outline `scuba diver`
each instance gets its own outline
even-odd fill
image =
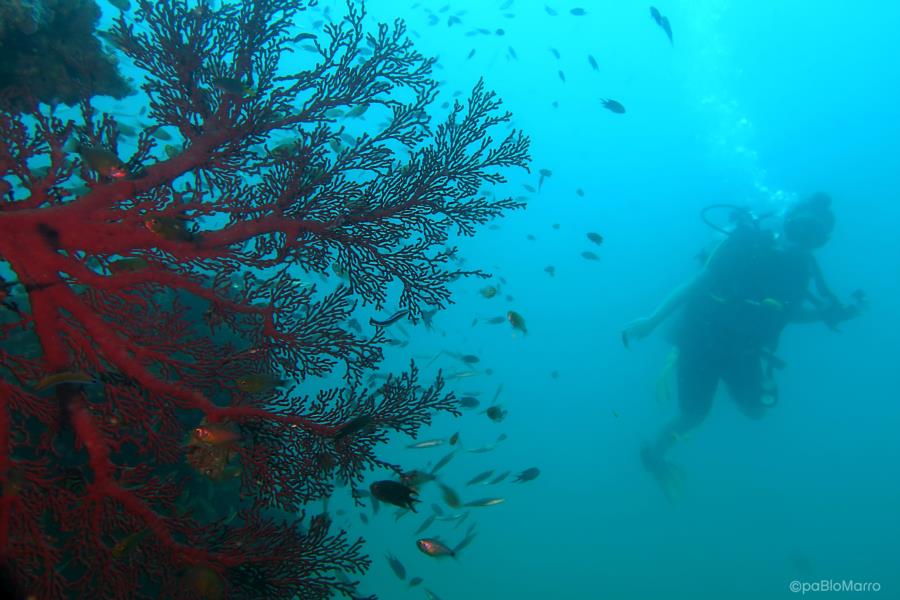
[[[702,423],[711,408],[718,383],[722,380],[743,414],[758,420],[778,401],[772,372],[785,366],[775,355],[780,334],[788,323],[823,322],[834,330],[839,323],[856,317],[864,307],[865,297],[862,291],[854,292],[854,302],[845,305],[830,290],[812,252],[828,242],[835,223],[829,195],[818,193],[789,207],[783,217],[781,236],[760,226],[760,221],[772,215],[757,217],[747,209],[730,205],[713,205],[703,210],[703,221],[726,236],[693,279],[675,289],[650,316],[630,322],[622,333],[623,344],[647,336],[679,308],[682,312],[671,334],[677,353],[673,366],[676,371],[679,415],[661,430],[655,440],[641,446],[641,459],[646,470],[655,478],[670,501],[679,498],[683,477],[679,469],[666,459],[666,453],[678,440]],[[731,229],[725,229],[708,220],[708,212],[725,208],[731,210]]]

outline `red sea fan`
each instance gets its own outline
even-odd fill
[[[83,102],[77,119],[37,106],[23,115],[10,104],[0,108],[0,562],[21,591],[39,598],[88,597],[121,598],[192,597],[329,598],[336,592],[353,595],[355,586],[335,573],[361,573],[370,562],[344,532],[330,533],[328,518],[296,516],[305,504],[332,494],[335,476],[356,483],[373,467],[395,468],[374,456],[392,430],[414,436],[435,411],[457,411],[441,379],[421,386],[416,366],[370,391],[360,381],[381,361],[382,330],[361,338],[344,326],[360,302],[380,309],[395,292],[412,320],[449,302],[448,282],[466,273],[453,268],[447,240],[518,206],[510,199],[487,200],[478,196],[481,185],[501,183],[503,168],[528,165],[528,140],[516,131],[495,142],[489,132],[510,118],[481,83],[433,132],[427,112],[438,90],[430,75],[433,62],[414,51],[401,21],[364,35],[362,10],[349,5],[347,17],[315,36],[296,34],[311,8],[299,0],[256,0],[213,7],[170,0],[146,2],[105,36],[142,71],[147,127],[132,144],[123,137],[124,124]],[[298,40],[314,37],[315,59],[302,69],[284,67]],[[366,110],[386,118],[377,128],[365,120],[352,137],[339,117],[357,119]],[[316,390],[339,367],[343,386],[309,394],[303,389],[317,379]],[[336,275],[341,283],[328,292],[313,286],[306,277]]]

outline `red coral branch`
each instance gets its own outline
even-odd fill
[[[296,0],[259,0],[192,7],[182,0],[143,1],[106,36],[144,72],[142,88],[151,125],[133,141],[125,138],[126,124],[83,101],[78,118],[66,121],[51,109],[35,107],[24,115],[0,104],[0,543],[0,559],[23,589],[44,599],[76,595],[122,598],[183,597],[226,592],[248,597],[317,598],[354,594],[354,586],[336,577],[335,570],[359,574],[369,565],[359,542],[331,532],[328,518],[296,516],[310,501],[331,495],[336,476],[358,484],[370,469],[400,469],[375,455],[392,430],[414,437],[435,411],[457,411],[439,376],[432,385],[420,384],[416,365],[372,392],[360,383],[381,362],[384,333],[354,334],[345,325],[361,305],[407,307],[411,320],[450,303],[449,282],[466,273],[453,268],[447,242],[453,230],[464,235],[518,205],[510,199],[490,200],[477,196],[481,185],[503,182],[502,169],[528,164],[528,140],[516,132],[495,143],[489,131],[510,118],[482,83],[433,130],[427,112],[438,91],[430,72],[434,61],[415,52],[400,21],[365,34],[364,11],[349,3],[347,16],[314,40],[319,55],[307,69],[287,73],[280,60],[297,40],[296,23],[314,4]],[[352,138],[334,115],[379,111],[388,123]],[[338,285],[312,285],[312,276],[339,276]],[[179,133],[165,149],[156,140],[165,131]],[[342,368],[342,387],[323,379]]]

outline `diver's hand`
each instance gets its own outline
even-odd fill
[[[825,324],[832,329],[837,331],[837,325],[855,318],[859,316],[864,306],[860,303],[847,304],[839,303],[834,303],[825,307],[821,310],[820,317]]]
[[[629,341],[633,339],[638,340],[645,338],[653,332],[657,325],[656,320],[651,317],[644,317],[631,322],[626,325],[622,331],[622,339],[623,343],[627,348],[629,345]]]

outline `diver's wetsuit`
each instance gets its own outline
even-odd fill
[[[661,456],[676,436],[698,425],[710,411],[719,380],[723,381],[743,413],[754,418],[762,417],[766,410],[765,395],[775,393],[773,389],[767,389],[763,360],[775,350],[781,330],[791,319],[792,313],[802,307],[814,268],[811,255],[803,251],[779,247],[769,232],[746,226],[738,229],[718,247],[707,263],[703,282],[685,304],[682,315],[673,332],[673,340],[678,349],[677,375],[680,416],[661,436],[657,449]]]

